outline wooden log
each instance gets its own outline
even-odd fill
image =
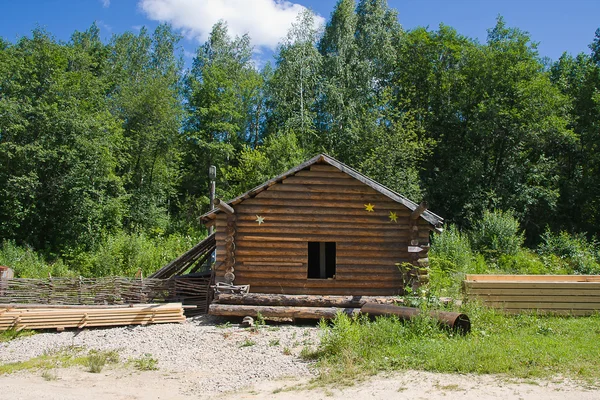
[[[312,319],[332,319],[340,312],[351,316],[359,313],[361,309],[354,308],[318,307],[299,307],[277,306],[256,306],[240,305],[220,304],[214,303],[209,306],[209,315],[246,317],[247,316],[256,317],[259,313],[266,318],[289,318]]]
[[[213,203],[215,207],[219,208],[219,209],[227,214],[231,215],[235,214],[235,212],[233,208],[226,203],[219,199],[215,199]]]
[[[377,296],[397,296],[403,294],[403,289],[398,287],[394,288],[350,288],[339,288],[331,287],[327,288],[295,287],[286,287],[276,286],[271,282],[264,282],[261,284],[256,284],[250,287],[250,293],[261,293],[296,294],[334,295],[347,295],[350,293],[354,295]]]
[[[376,316],[387,315],[394,315],[399,317],[400,319],[409,320],[420,314],[421,310],[417,308],[407,307],[401,307],[393,305],[371,303],[367,303],[361,307],[361,312]],[[466,314],[456,312],[436,311],[432,311],[428,314],[433,318],[437,319],[441,324],[459,333],[464,334],[470,332],[471,328],[470,320]]]
[[[250,293],[246,294],[217,294],[214,301],[221,304],[272,306],[334,307],[349,308],[357,308],[362,307],[365,303],[370,302],[382,304],[391,304],[402,301],[397,297],[352,296],[330,296],[308,295],[259,294],[257,293]]]
[[[411,213],[410,218],[412,220],[416,220],[427,210],[428,206],[427,202],[424,201],[419,204],[419,206]]]

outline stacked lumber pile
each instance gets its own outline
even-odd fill
[[[529,310],[533,310],[545,313],[582,316],[594,314],[600,310],[600,276],[594,275],[467,275],[463,285],[466,295],[470,298],[475,298],[481,301],[487,306],[504,310],[510,313],[517,313]]]
[[[183,308],[181,303],[168,303],[166,304],[146,304],[127,306],[77,306],[19,305],[0,305],[0,331],[11,329],[19,330],[26,329],[53,329],[62,330],[67,328],[105,327],[112,326],[135,325],[144,325],[148,324],[184,322]]]

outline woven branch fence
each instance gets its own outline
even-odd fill
[[[198,307],[195,313],[205,313],[208,306],[211,276],[193,278],[177,277],[170,279],[132,279],[117,277],[95,278],[10,279],[6,280],[0,280],[0,304],[18,303],[25,304],[103,305],[124,304],[167,303],[175,300],[186,305],[194,305]]]

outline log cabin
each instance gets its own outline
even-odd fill
[[[215,200],[215,209],[199,217],[205,225],[214,227],[216,235],[215,281],[248,286],[250,293],[325,295],[383,296],[401,295],[407,285],[418,285],[419,278],[427,268],[430,231],[441,230],[443,219],[427,209],[426,203],[418,204],[391,190],[329,156],[322,153],[230,201]]]

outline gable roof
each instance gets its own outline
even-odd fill
[[[314,164],[321,163],[325,163],[334,167],[365,184],[380,193],[397,202],[402,204],[413,211],[418,207],[418,204],[371,179],[357,171],[333,158],[325,154],[320,154],[307,161],[270,180],[227,202],[228,205],[233,206],[240,203],[246,199],[253,197],[259,193],[278,183],[304,169]],[[424,219],[436,228],[440,228],[443,223],[443,218],[427,210],[419,216]],[[205,221],[216,218],[216,214],[222,211],[216,208],[200,216],[200,220]]]

